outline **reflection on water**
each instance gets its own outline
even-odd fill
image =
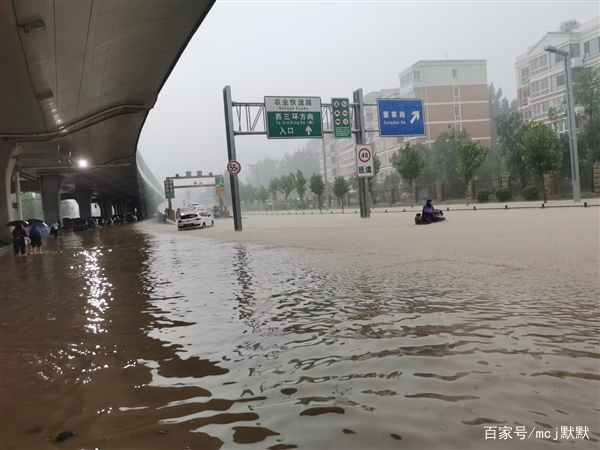
[[[269,250],[256,246],[210,242],[181,233],[147,235],[130,225],[63,236],[58,244],[49,240],[45,255],[30,255],[26,261],[5,258],[2,271],[2,448],[52,448],[55,435],[70,428],[76,435],[60,445],[66,448],[236,448],[374,448],[505,448],[517,445],[484,440],[484,425],[498,424],[554,429],[563,426],[589,426],[591,441],[577,441],[574,448],[598,448],[599,325],[597,319],[597,295],[591,287],[554,284],[493,282],[457,277],[456,270],[424,272],[417,278],[360,261],[344,263],[298,251]],[[518,448],[553,447],[554,443],[533,439],[518,442]]]

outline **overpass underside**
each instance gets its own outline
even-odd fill
[[[0,2],[0,218],[0,233],[7,234],[5,223],[15,218],[10,193],[26,190],[41,191],[45,220],[52,220],[60,215],[60,200],[66,198],[77,199],[81,218],[90,215],[92,200],[101,205],[104,214],[126,201],[136,207],[139,213],[146,214],[146,204],[153,206],[161,202],[161,188],[136,153],[140,133],[149,112],[154,106],[159,92],[187,44],[215,1],[161,2],[122,2],[91,0],[69,2],[12,0]]]

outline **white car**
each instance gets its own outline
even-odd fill
[[[188,205],[188,209],[198,212],[202,212],[209,213],[208,207],[201,205],[197,203],[189,203]]]
[[[214,224],[214,220],[210,214],[205,214],[193,212],[184,212],[179,218],[177,222],[178,230],[180,231],[186,229],[197,228],[201,228],[212,227]]]

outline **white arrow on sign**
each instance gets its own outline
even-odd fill
[[[305,130],[308,135],[311,135],[312,129],[310,126],[307,126]]]
[[[412,124],[416,121],[420,119],[420,112],[418,111],[413,111],[412,113],[412,117],[410,121],[411,125]]]

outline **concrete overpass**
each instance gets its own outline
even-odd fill
[[[136,153],[139,136],[145,120],[161,89],[189,41],[212,7],[215,0],[142,2],[91,0],[64,2],[48,0],[8,0],[0,2],[0,232],[5,237],[8,231],[4,225],[13,218],[11,193],[24,190],[20,186],[22,180],[29,184],[26,189],[41,192],[45,219],[49,222],[60,215],[60,198],[77,198],[81,217],[87,218],[91,211],[91,202],[94,197],[106,211],[128,200],[141,211],[160,195],[161,187],[148,170]],[[79,167],[82,160],[88,165]]]

